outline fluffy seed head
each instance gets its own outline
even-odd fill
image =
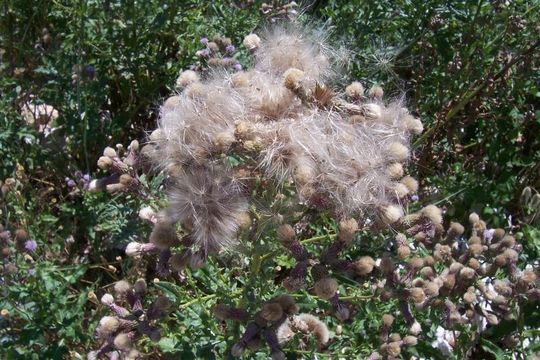
[[[290,68],[284,73],[283,78],[283,83],[285,87],[291,90],[297,89],[300,85],[300,83],[302,80],[304,76],[304,72],[301,70],[294,68]]]
[[[362,256],[354,263],[354,267],[356,271],[359,275],[366,275],[372,272],[375,264],[375,262],[373,258],[369,256]]]
[[[108,306],[114,303],[114,297],[110,294],[106,293],[108,294],[104,294],[101,298],[101,303],[107,306]]]
[[[348,219],[340,222],[339,227],[339,231],[338,236],[339,240],[345,242],[345,243],[349,243],[353,240],[354,236],[354,235],[358,229],[358,224],[356,220],[352,218]]]
[[[289,243],[295,240],[296,235],[294,229],[291,225],[287,224],[282,224],[284,225],[279,226],[277,230],[277,234],[279,239],[283,242],[285,243]]]
[[[199,81],[199,77],[197,73],[195,71],[191,70],[186,70],[181,73],[179,77],[177,78],[176,83],[177,88],[184,88],[193,83]]]
[[[114,285],[114,290],[116,295],[120,297],[122,297],[126,295],[132,288],[131,284],[128,281],[124,280],[119,280],[121,281],[117,281]]]
[[[395,205],[385,205],[387,206],[382,206],[379,210],[379,214],[381,218],[384,223],[390,225],[396,223],[403,215],[402,209],[399,206]]]
[[[417,180],[410,176],[404,176],[406,177],[402,178],[400,182],[404,185],[406,186],[410,193],[415,193],[418,191],[419,185]]]
[[[106,336],[113,333],[119,328],[120,324],[118,318],[111,316],[105,316],[100,320],[98,330],[100,336]]]
[[[119,333],[114,339],[113,343],[115,347],[116,348],[120,350],[125,351],[129,350],[131,348],[132,344],[130,337],[125,333]]]
[[[384,314],[382,318],[383,325],[386,327],[390,327],[392,324],[394,320],[394,317],[392,315],[388,314]]]
[[[396,162],[389,165],[386,171],[388,175],[391,179],[398,179],[402,177],[404,172],[403,167],[404,166],[400,163]]]
[[[362,97],[364,93],[364,89],[363,85],[359,82],[355,81],[346,87],[345,92],[347,96],[353,99],[357,99]]]
[[[418,135],[422,133],[424,129],[421,121],[418,119],[410,115],[406,115],[405,119],[403,121],[405,128],[413,134]]]
[[[409,149],[405,146],[402,144],[398,142],[394,142],[388,145],[387,152],[390,159],[400,162],[405,161],[409,156]]]
[[[417,345],[417,341],[418,343],[417,337],[409,335],[410,336],[406,336],[403,340],[403,344],[406,346],[413,346]]]
[[[469,221],[472,226],[480,221],[479,215],[474,212],[469,215]]]
[[[378,85],[374,85],[370,88],[369,92],[369,96],[374,98],[381,99],[383,98],[384,92],[382,87]]]
[[[168,249],[173,246],[179,244],[179,241],[174,224],[169,221],[165,221],[161,220],[163,221],[159,221],[155,224],[150,236],[150,242],[156,246],[161,249]]]
[[[422,303],[425,299],[425,294],[422,288],[418,287],[413,287],[415,288],[410,289],[410,295],[412,299],[415,303]]]
[[[333,278],[329,277],[325,277],[315,282],[314,286],[314,290],[317,296],[325,300],[327,300],[333,297],[337,291],[338,285],[337,281]]]
[[[246,36],[243,41],[243,45],[249,50],[254,50],[258,48],[259,47],[261,43],[261,39],[255,34],[250,34]]]
[[[422,215],[424,216],[433,222],[433,224],[441,224],[443,220],[442,217],[442,210],[437,207],[434,205],[428,205],[421,210]]]

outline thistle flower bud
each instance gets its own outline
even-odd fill
[[[397,254],[400,259],[404,259],[410,255],[411,251],[409,247],[410,246],[403,245],[405,246],[399,246],[397,249]]]
[[[416,257],[411,258],[408,262],[410,268],[414,270],[419,269],[423,267],[424,263],[423,259],[420,257],[416,256]]]
[[[472,226],[480,221],[479,215],[474,212],[469,215],[469,221]]]
[[[387,151],[388,155],[391,159],[399,162],[404,161],[409,157],[409,149],[405,146],[402,144],[398,142],[393,142],[387,147]]]
[[[296,236],[295,232],[292,226],[288,224],[284,224],[280,226],[279,226],[277,230],[277,234],[279,239],[283,242],[285,243],[289,243],[295,240]]]
[[[358,274],[363,276],[368,274],[372,272],[375,265],[375,262],[373,258],[369,256],[363,256],[354,262],[354,268],[355,270]]]
[[[199,81],[199,77],[197,73],[195,71],[191,70],[184,70],[177,79],[176,82],[176,87],[179,88],[184,88],[193,83]]]
[[[379,265],[382,272],[387,276],[392,274],[394,270],[394,265],[392,260],[388,257],[383,257],[381,260],[380,265]]]
[[[277,321],[282,318],[284,313],[282,308],[279,304],[274,302],[272,302],[264,304],[259,314],[263,319],[269,322],[273,322]]]
[[[449,239],[453,239],[460,236],[464,233],[465,229],[464,226],[459,223],[455,222],[451,222],[448,231],[447,236]]]
[[[500,245],[506,247],[510,248],[515,246],[516,242],[515,238],[512,236],[510,235],[506,235],[508,236],[504,236],[500,242]]]
[[[322,299],[327,300],[333,297],[336,293],[338,286],[338,284],[336,280],[330,277],[325,277],[315,282],[314,287],[315,294]]]
[[[423,288],[425,295],[429,297],[435,297],[439,295],[439,291],[440,287],[439,284],[433,281],[430,281],[425,284]]]
[[[113,304],[114,302],[114,297],[110,294],[107,293],[102,296],[100,300],[103,305],[109,306]]]
[[[482,242],[482,239],[481,241],[480,237],[474,235],[469,238],[468,243],[469,245],[480,244],[481,246]]]
[[[114,290],[116,295],[121,298],[125,296],[128,292],[130,292],[132,288],[131,284],[129,282],[125,280],[119,280],[121,281],[117,281],[114,285]]]
[[[141,244],[143,243],[134,242],[130,242],[127,246],[125,252],[127,256],[132,257],[136,257],[140,256],[145,253],[154,251],[157,249],[155,245],[151,243]]]
[[[130,338],[128,334],[124,333],[119,333],[114,339],[113,343],[115,348],[116,348],[123,351],[127,351],[131,348],[132,344],[131,338]]]
[[[112,184],[108,184],[105,186],[105,190],[110,193],[114,193],[122,191],[126,189],[126,186],[122,184],[118,183],[114,183]]]
[[[140,295],[144,295],[146,293],[147,289],[147,284],[145,280],[141,278],[134,283],[134,292]]]
[[[395,205],[387,205],[379,208],[379,215],[384,223],[388,225],[390,225],[396,223],[403,215],[402,209],[399,207]]]
[[[304,72],[301,70],[295,68],[291,68],[286,71],[285,72],[283,76],[283,83],[286,88],[292,90],[298,89],[301,85],[301,82],[304,77]]]
[[[127,187],[128,186],[133,185],[131,184],[135,181],[131,175],[127,174],[122,174],[119,179],[120,184],[121,184]]]
[[[508,263],[516,263],[519,257],[519,254],[513,249],[508,248],[508,249],[505,250],[502,255],[506,258]]]
[[[402,177],[404,172],[402,163],[395,162],[395,163],[390,164],[386,170],[386,172],[391,179],[398,179]]]
[[[382,317],[383,326],[389,328],[392,324],[394,320],[394,317],[392,315],[388,314],[384,314]]]
[[[479,257],[482,253],[484,249],[483,245],[479,244],[473,244],[469,246],[469,253],[474,257]]]
[[[356,220],[352,218],[348,219],[340,222],[339,227],[338,239],[348,244],[349,243],[353,240],[355,234],[358,229],[358,224]]]
[[[494,230],[493,237],[493,242],[497,242],[503,238],[504,237],[506,233],[504,229],[498,228]]]
[[[444,261],[450,259],[451,257],[451,249],[448,245],[444,245],[436,244],[435,249],[433,253],[434,258],[440,261]]]
[[[21,243],[27,240],[28,240],[29,237],[27,232],[23,229],[17,229],[14,234],[14,236],[15,240],[19,243]]]
[[[423,302],[425,299],[425,294],[422,288],[418,287],[417,287],[410,289],[410,296],[413,301],[418,304]]]
[[[120,321],[116,317],[108,316],[104,316],[99,322],[98,330],[97,331],[100,337],[105,337],[117,331],[120,325]]]
[[[428,279],[432,279],[435,275],[435,273],[432,267],[428,266],[424,266],[420,271],[420,275],[424,278]]]
[[[373,98],[381,99],[383,97],[384,93],[384,92],[382,87],[378,85],[374,85],[370,88],[369,92],[369,96]]]
[[[399,356],[401,351],[400,342],[389,342],[391,343],[383,344],[381,347],[381,352],[386,355],[394,358]]]
[[[396,333],[392,333],[392,335],[391,333],[388,340],[391,342],[397,342],[401,341],[401,337],[400,334]]]
[[[145,220],[149,222],[155,223],[157,220],[157,215],[155,211],[149,206],[147,206],[140,209],[138,214],[140,219]]]
[[[423,126],[422,122],[418,119],[410,115],[407,115],[403,121],[405,128],[411,133],[415,135],[418,135],[422,133],[424,129]]]
[[[409,335],[410,336],[406,336],[403,340],[403,344],[406,346],[413,346],[417,345],[418,342],[417,337]]]
[[[103,152],[103,156],[105,157],[112,158],[110,159],[117,157],[117,153],[115,149],[111,147],[106,147]],[[98,165],[99,167],[99,164]]]
[[[456,261],[452,263],[448,269],[449,271],[449,273],[454,274],[460,271],[464,266],[462,263]]]
[[[261,39],[255,34],[249,34],[244,38],[243,43],[243,44],[248,50],[253,51],[257,49],[260,45],[261,43]]]
[[[378,104],[372,103],[367,104],[363,105],[364,115],[367,120],[377,120],[381,118],[382,114],[382,108]],[[406,159],[408,155],[403,158],[401,154],[403,150],[399,148],[398,144],[399,145],[404,146],[399,143],[394,143],[390,145],[389,150],[391,156],[398,161]]]
[[[427,218],[434,224],[441,224],[443,219],[442,218],[442,210],[437,207],[434,205],[428,205],[421,210],[422,215]]]
[[[473,291],[468,291],[463,295],[463,299],[465,303],[470,304],[474,303],[476,300],[476,294],[474,293],[474,289]]]
[[[359,82],[358,81],[354,81],[344,89],[347,96],[353,99],[357,99],[362,97],[364,93],[364,89],[363,85]]]
[[[470,281],[475,278],[476,272],[474,271],[475,270],[468,267],[463,267],[459,272],[459,279],[463,281]]]
[[[414,321],[414,322],[409,329],[409,333],[413,335],[417,335],[421,333],[422,331],[421,324],[416,321]]]

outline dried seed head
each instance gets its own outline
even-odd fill
[[[375,265],[375,262],[373,258],[369,256],[363,256],[354,262],[354,268],[356,272],[360,275],[366,275],[372,272]]]
[[[394,317],[392,315],[388,314],[384,314],[382,317],[383,326],[387,327],[388,329],[391,326],[394,320]]]
[[[479,215],[474,212],[469,215],[469,221],[471,225],[477,224],[480,220]]]
[[[406,346],[413,346],[417,345],[418,342],[417,337],[409,335],[410,336],[406,336],[403,340],[403,344]]]
[[[279,239],[284,243],[289,243],[295,240],[296,236],[294,229],[291,225],[287,224],[282,224],[284,225],[279,226],[277,230],[277,234]]]
[[[404,161],[409,157],[409,150],[407,147],[402,144],[398,142],[393,142],[388,146],[387,151],[389,157],[394,160],[399,162]]]
[[[339,227],[338,239],[346,243],[350,243],[353,239],[355,234],[358,229],[358,224],[356,220],[352,218],[348,219],[340,222]]]
[[[393,273],[394,269],[394,265],[392,259],[388,257],[383,257],[381,260],[380,265],[379,265],[381,270],[385,275],[389,275]]]
[[[433,281],[426,283],[423,288],[425,295],[427,295],[429,297],[434,297],[439,295],[439,291],[440,287],[439,284]]]
[[[465,229],[464,226],[459,223],[455,222],[451,222],[449,228],[448,233],[448,237],[450,238],[454,238],[460,236],[464,233]]]
[[[301,82],[305,75],[303,71],[295,68],[290,68],[284,73],[283,78],[283,83],[286,88],[291,90],[295,90],[301,86]]]
[[[375,98],[380,99],[383,97],[384,93],[383,89],[381,86],[377,85],[373,85],[370,89],[369,92],[369,96]]]
[[[106,293],[108,294],[104,294],[101,298],[101,303],[107,306],[109,306],[113,304],[114,302],[114,297],[110,294]]]
[[[413,287],[415,288],[410,289],[410,295],[412,299],[415,303],[422,303],[425,299],[425,294],[422,288],[418,287]]]
[[[338,286],[338,284],[336,280],[330,277],[325,277],[315,282],[314,287],[315,294],[322,299],[327,300],[333,297],[336,293]]]
[[[442,210],[437,207],[434,205],[428,205],[421,210],[422,215],[430,220],[434,224],[441,224],[443,219],[442,218]]]
[[[191,70],[184,70],[177,79],[176,82],[176,87],[179,88],[184,88],[191,84],[199,81],[199,77],[197,73],[195,71]]]
[[[396,333],[392,333],[391,335],[390,333],[389,340],[391,342],[396,342],[401,341],[401,337],[400,334]]]
[[[359,82],[355,81],[346,87],[345,92],[347,96],[353,99],[357,99],[362,97],[364,93],[364,89],[363,85]]]
[[[465,303],[470,304],[474,303],[476,300],[476,293],[475,295],[474,291],[468,291],[463,295],[463,299]]]
[[[115,348],[123,351],[127,351],[131,348],[132,344],[130,337],[125,333],[119,333],[114,339],[113,343]]]
[[[289,315],[297,313],[299,310],[299,308],[294,299],[289,295],[284,294],[284,295],[279,296],[272,299],[272,302],[274,302],[280,305],[284,312]]]
[[[475,278],[476,273],[474,269],[467,267],[463,267],[459,272],[459,279],[463,281],[470,281]]]
[[[246,36],[243,41],[243,44],[247,49],[252,51],[257,49],[260,45],[261,43],[261,39],[255,34],[250,34]]]
[[[418,119],[410,115],[407,115],[403,121],[405,128],[410,132],[415,135],[418,135],[422,133],[424,129],[423,126],[422,122]]]
[[[120,325],[120,321],[116,317],[110,316],[105,316],[100,320],[98,328],[98,332],[100,336],[104,337],[109,335],[117,331]]]
[[[469,252],[472,256],[477,257],[478,257],[482,254],[483,250],[484,250],[483,245],[479,244],[473,244],[469,246]]]
[[[407,187],[410,193],[415,193],[418,191],[419,185],[417,180],[410,176],[404,176],[406,177],[402,178],[400,182]]]
[[[403,215],[402,209],[396,205],[385,205],[387,206],[382,206],[379,210],[379,214],[381,218],[384,223],[390,225],[396,223]]]
[[[128,281],[124,280],[119,280],[121,281],[117,281],[114,285],[114,290],[116,295],[120,297],[124,297],[132,288],[131,284]]]
[[[434,277],[435,275],[435,273],[432,267],[428,266],[424,266],[420,271],[420,275],[425,278],[428,279],[430,279]]]
[[[387,169],[386,172],[391,179],[398,179],[402,177],[404,172],[402,163],[395,162],[395,163],[390,164]]]
[[[409,247],[410,246],[403,245],[405,246],[399,246],[397,250],[397,254],[400,259],[404,259],[410,255],[411,251]]]
[[[264,304],[260,312],[260,316],[265,320],[269,322],[274,322],[282,318],[283,316],[283,310],[279,303],[271,302],[269,303]]]

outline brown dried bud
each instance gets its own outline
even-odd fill
[[[372,272],[374,267],[375,263],[374,259],[369,256],[361,256],[354,264],[354,268],[356,272],[360,275],[366,275]]]
[[[338,286],[338,284],[336,280],[330,277],[326,277],[314,283],[314,290],[317,296],[325,300],[332,298],[336,293]]]
[[[295,240],[296,236],[295,232],[292,226],[288,224],[284,224],[280,226],[279,226],[277,230],[277,233],[278,237],[282,242],[287,243],[291,242]]]

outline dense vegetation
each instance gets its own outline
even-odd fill
[[[295,266],[295,259],[281,245],[273,228],[259,236],[257,242],[242,241],[241,250],[210,256],[202,267],[192,266],[175,275],[161,276],[154,257],[139,259],[124,255],[129,242],[147,243],[153,224],[139,210],[149,206],[157,210],[165,207],[166,175],[139,163],[132,174],[140,183],[134,191],[88,191],[93,180],[111,176],[98,162],[106,146],[128,156],[138,139],[141,149],[156,126],[162,102],[178,90],[177,77],[189,67],[206,77],[213,62],[199,53],[206,48],[205,38],[232,45],[230,66],[249,68],[254,61],[242,39],[305,11],[300,20],[325,31],[332,44],[346,53],[341,72],[347,75],[328,85],[340,92],[354,80],[368,88],[381,84],[387,100],[401,99],[412,114],[421,118],[425,131],[412,140],[412,158],[407,172],[420,181],[417,198],[408,205],[411,213],[433,203],[444,210],[445,228],[453,221],[466,224],[474,211],[492,228],[503,228],[520,242],[518,269],[537,268],[540,251],[540,136],[540,18],[538,1],[315,1],[299,8],[278,0],[269,5],[258,1],[3,1],[0,26],[0,182],[0,227],[2,250],[0,337],[2,358],[84,358],[101,343],[93,334],[101,318],[110,312],[99,300],[117,281],[144,278],[148,284],[145,309],[159,296],[166,296],[173,311],[159,318],[160,339],[142,336],[136,349],[152,358],[227,358],[243,333],[244,326],[214,318],[216,304],[223,302],[254,313],[273,297],[286,293],[281,282]],[[409,324],[395,313],[397,299],[383,302],[370,281],[361,282],[339,275],[340,291],[351,304],[352,317],[341,323],[328,303],[308,289],[292,292],[301,311],[317,314],[329,327],[333,338],[328,346],[316,348],[316,342],[283,346],[288,358],[367,358],[382,345],[382,314],[393,313],[396,317],[390,332],[407,335]],[[526,358],[539,351],[540,303],[516,295],[514,316],[491,324],[478,339],[470,329],[454,328],[455,345],[448,355],[435,346],[441,313],[430,307],[417,311],[418,320],[425,325],[417,345],[401,349],[401,358]],[[330,212],[311,217],[302,243],[313,254],[332,243],[340,226]],[[393,231],[372,232],[361,228],[347,259],[365,255],[377,258],[396,251],[389,244]],[[264,347],[246,356],[267,359],[269,351]],[[231,156],[229,160],[242,162],[244,158]],[[284,195],[291,195],[296,190],[287,188]],[[262,195],[266,184],[257,184]]]

